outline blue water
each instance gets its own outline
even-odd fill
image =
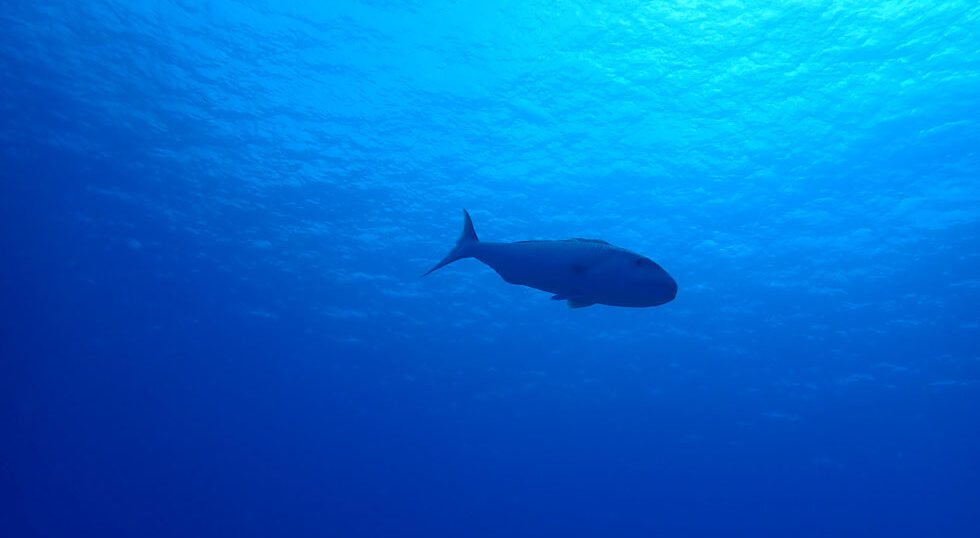
[[[980,7],[972,1],[415,1],[9,1],[0,8],[0,279],[2,283],[0,536],[711,537],[980,537]],[[474,259],[419,277],[454,245],[466,207],[484,240],[599,238],[651,257],[678,280],[677,300],[656,308],[568,307],[543,292],[506,283]]]

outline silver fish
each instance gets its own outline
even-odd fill
[[[552,300],[565,300],[570,308],[578,308],[598,304],[615,306],[642,307],[661,305],[674,299],[677,291],[676,281],[655,262],[646,257],[597,239],[538,240],[507,243],[485,242],[478,239],[469,214],[464,210],[464,222],[462,234],[449,254],[425,274],[426,275],[452,262],[466,258],[476,258],[492,268],[508,283],[527,286],[554,294]]]

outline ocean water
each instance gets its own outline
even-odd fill
[[[633,537],[980,537],[980,6],[967,0],[633,1],[8,1],[0,9],[0,281],[3,292],[0,356],[2,536]],[[461,208],[469,209],[482,240],[599,238],[652,257],[678,280],[678,298],[655,308],[567,307],[539,290],[508,284],[476,260],[462,260],[422,279],[460,234]]]

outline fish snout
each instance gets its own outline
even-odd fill
[[[668,275],[665,275],[666,278],[659,279],[653,284],[659,296],[660,296],[661,304],[674,300],[678,291],[678,287],[675,280]]]
[[[678,289],[676,282],[673,278],[670,278],[667,288],[669,298],[668,301],[673,300],[676,296]]]

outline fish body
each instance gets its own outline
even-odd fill
[[[664,269],[648,258],[598,239],[580,239],[525,241],[506,243],[478,241],[469,213],[464,210],[464,222],[463,231],[454,249],[442,260],[426,273],[426,275],[454,261],[465,258],[476,258],[493,269],[508,283],[523,285],[554,294],[552,300],[566,300],[569,307],[575,308],[599,304],[615,306],[644,307],[664,304],[674,299],[677,291],[676,282]]]

